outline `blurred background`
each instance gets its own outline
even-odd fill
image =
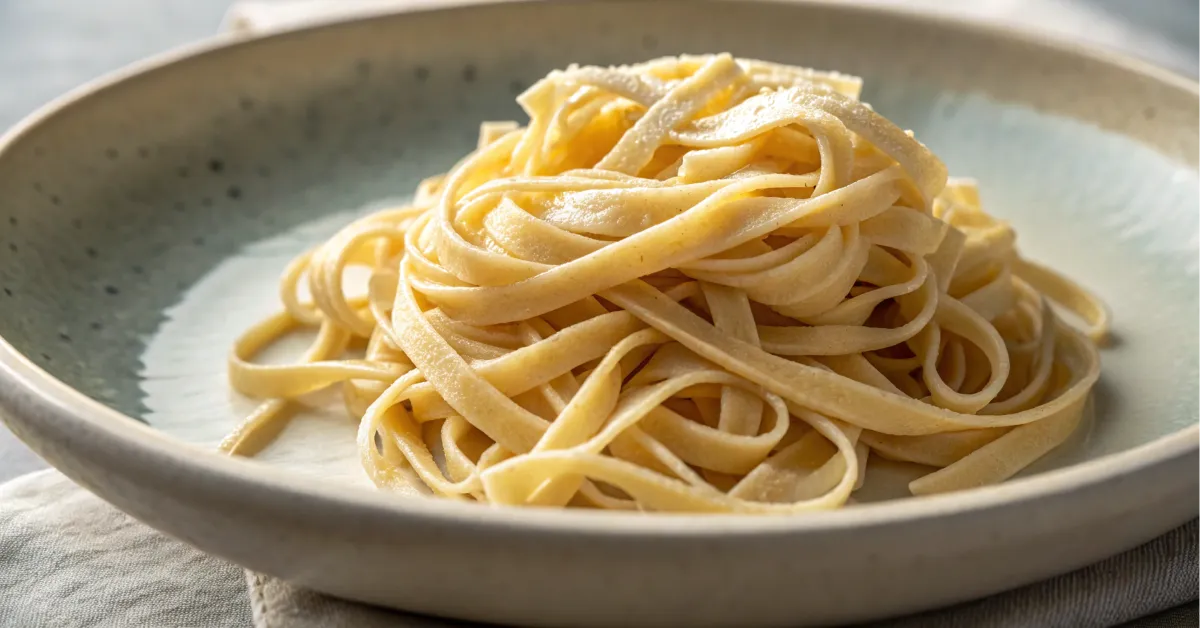
[[[9,127],[44,103],[90,79],[160,51],[213,36],[224,29],[267,31],[345,11],[374,10],[382,6],[412,4],[429,5],[452,0],[151,0],[0,0],[0,132]],[[898,6],[1025,28],[1052,37],[1121,51],[1193,78],[1197,77],[1200,45],[1200,1],[1185,0],[839,0],[847,3]],[[0,482],[45,465],[0,426]]]

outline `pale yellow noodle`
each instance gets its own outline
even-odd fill
[[[665,58],[623,68],[575,67],[552,73],[518,98],[531,122],[483,123],[477,150],[446,174],[422,183],[412,205],[364,217],[288,266],[281,285],[284,312],[252,328],[238,341],[229,362],[232,386],[266,403],[221,445],[228,454],[251,454],[283,428],[292,399],[338,382],[359,428],[360,459],[369,477],[383,489],[510,505],[662,511],[792,513],[841,507],[861,485],[871,454],[938,468],[910,485],[914,495],[950,491],[1004,481],[1064,441],[1076,426],[1100,369],[1096,347],[1110,326],[1108,310],[1077,284],[1019,255],[1013,228],[983,212],[974,182],[948,179],[943,164],[917,140],[857,100],[862,83],[854,77],[719,55]],[[316,342],[299,365],[255,365],[249,360],[273,341],[301,325],[320,327]],[[371,270],[368,295],[347,295],[342,278],[350,265]],[[1083,332],[1057,317],[1052,301],[1082,323]],[[305,280],[313,302],[298,296]]]

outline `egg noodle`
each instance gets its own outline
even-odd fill
[[[220,445],[229,454],[252,455],[277,435],[303,395],[341,383],[348,412],[359,419],[358,444],[363,469],[381,489],[509,505],[570,506],[673,512],[791,513],[840,507],[862,483],[869,455],[938,468],[909,485],[918,496],[1002,482],[1064,441],[1077,426],[1100,368],[1095,344],[1107,333],[1105,306],[1071,281],[1018,255],[1013,228],[983,212],[973,182],[947,179],[946,168],[927,148],[857,99],[862,82],[854,77],[720,55],[666,58],[621,68],[575,67],[553,72],[518,97],[531,122],[484,123],[476,150],[445,175],[423,181],[411,206],[385,210],[358,220],[287,267],[280,286],[285,310],[251,328],[236,342],[228,367],[233,388],[265,402]],[[257,365],[251,360],[268,345],[303,326],[317,329],[315,341],[297,365]],[[352,294],[343,281],[351,265],[371,270],[366,294]]]

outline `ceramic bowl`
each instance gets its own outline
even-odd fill
[[[1137,62],[979,26],[839,3],[675,0],[504,4],[378,16],[242,41],[219,41],[149,61],[63,97],[6,134],[0,142],[0,403],[11,429],[64,474],[148,524],[241,565],[335,595],[442,616],[532,625],[795,626],[875,619],[963,601],[1071,570],[1141,543],[1197,515],[1197,84]],[[290,255],[326,236],[356,212],[408,194],[421,178],[445,169],[472,147],[479,120],[520,117],[512,97],[549,70],[569,64],[630,62],[664,54],[722,52],[837,70],[866,77],[865,100],[934,148],[956,174],[978,178],[988,210],[1016,224],[1024,251],[1096,289],[1114,308],[1116,341],[1106,350],[1091,423],[1071,442],[1013,482],[958,494],[894,500],[792,518],[657,516],[500,509],[436,500],[404,500],[363,488],[348,437],[355,427],[336,413],[314,412],[258,460],[227,460],[211,447],[243,408],[226,387],[223,356],[243,324],[276,307],[273,282]]]

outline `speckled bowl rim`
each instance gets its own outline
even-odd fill
[[[1051,499],[1196,454],[1200,447],[1200,425],[1193,425],[1136,447],[1067,467],[964,492],[857,505],[851,508],[791,517],[759,517],[732,515],[644,514],[517,508],[496,508],[439,499],[388,499],[368,488],[351,487],[328,481],[302,480],[270,465],[229,457],[180,441],[82,394],[41,369],[0,336],[0,410],[56,425],[47,431],[72,434],[73,447],[90,447],[89,455],[114,467],[135,467],[148,474],[169,469],[173,485],[208,501],[257,504],[257,509],[291,510],[307,502],[309,519],[335,521],[354,517],[423,519],[425,523],[462,525],[494,530],[505,526],[543,534],[702,538],[735,535],[787,534],[882,526],[938,517],[1006,508],[1019,503]],[[898,7],[849,5],[833,0],[753,0],[761,4],[782,4],[831,8],[853,14],[881,14],[891,19],[924,22],[929,26],[960,30],[1113,65],[1148,77],[1200,99],[1200,85],[1169,70],[1115,52],[1043,37],[1014,28]],[[18,140],[87,97],[101,94],[124,80],[206,53],[245,45],[257,39],[226,33],[208,41],[181,47],[133,64],[82,85],[38,109],[0,137],[0,160]],[[307,32],[399,14],[471,11],[486,2],[470,0],[448,6],[368,11],[355,16],[271,31],[265,38],[297,37]],[[552,0],[504,0],[503,4],[538,4]],[[706,0],[744,4],[746,0]],[[603,4],[610,0],[584,0]]]

